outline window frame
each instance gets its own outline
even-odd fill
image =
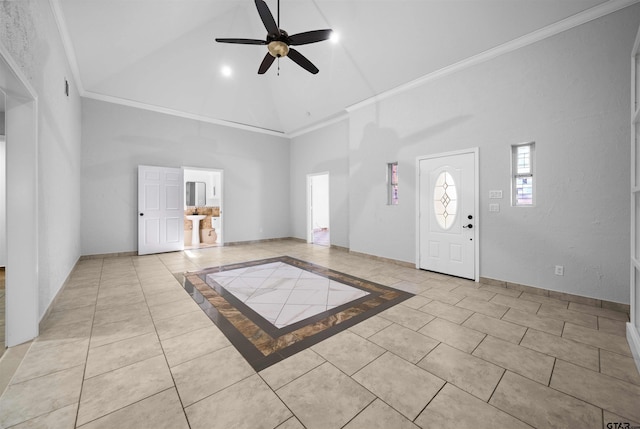
[[[399,205],[399,189],[398,166],[398,161],[387,163],[387,201],[387,205],[392,206]],[[395,168],[395,182],[394,179],[394,166]]]
[[[533,141],[511,145],[511,203],[512,207],[535,207],[536,203],[536,172],[535,149],[535,142]],[[531,189],[531,203],[527,204],[519,203],[518,194],[517,195],[518,189],[517,180],[523,178],[532,178]],[[518,149],[525,146],[529,146],[529,171],[526,173],[518,173]]]

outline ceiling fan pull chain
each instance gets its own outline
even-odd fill
[[[278,67],[277,76],[281,75],[280,74],[280,58],[276,59],[278,60]]]

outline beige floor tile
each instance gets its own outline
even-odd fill
[[[569,323],[566,323],[562,336],[579,342],[611,351],[616,353],[623,354],[627,356],[631,356],[631,352],[628,344],[626,338],[604,332],[583,327]]]
[[[603,349],[604,350],[600,350],[600,372],[607,375],[635,384],[640,385],[640,375],[633,359],[633,358],[613,353]]]
[[[597,329],[597,317],[592,315],[568,309],[564,309],[554,306],[542,304],[537,314],[538,316],[565,321],[592,329]]]
[[[91,324],[95,311],[95,305],[89,305],[87,306],[61,311],[52,311],[43,323],[43,326],[54,325],[59,325],[79,323],[84,323]]]
[[[619,415],[640,422],[640,386],[622,381],[607,375],[602,374],[559,360],[555,366],[550,386],[555,389],[561,391]]]
[[[84,382],[78,413],[77,425],[79,426],[167,389],[173,386],[173,381],[164,356],[157,356],[89,379]]]
[[[444,385],[444,381],[439,378],[391,353],[388,352],[355,374],[352,378],[409,419],[413,420],[440,389]]]
[[[489,399],[505,370],[493,364],[458,350],[445,344],[441,344],[422,360],[417,364],[422,368],[451,383],[469,393],[485,401]]]
[[[422,311],[432,315],[449,321],[458,324],[460,324],[469,318],[473,313],[472,311],[441,302],[437,300],[433,300],[433,301],[419,309]]]
[[[400,304],[413,309],[418,309],[432,301],[431,299],[420,295],[416,295],[402,302],[403,303]]]
[[[373,394],[329,363],[325,363],[281,388],[276,392],[286,405],[296,416],[307,429],[336,429],[340,428],[350,421],[356,415],[370,404],[376,398]]]
[[[518,344],[524,335],[527,329],[519,325],[484,315],[479,313],[475,313],[461,325],[476,330],[513,343]]]
[[[484,290],[488,291],[493,292],[502,296],[506,296],[516,298],[520,296],[522,292],[514,289],[509,289],[505,287],[492,285],[481,284],[479,288],[480,290]]]
[[[609,309],[571,302],[570,301],[568,309],[575,311],[597,316],[625,322],[629,321],[629,317],[627,313],[621,312],[616,311]]]
[[[440,318],[437,318],[420,330],[419,333],[427,336],[469,353],[475,349],[486,335],[470,328],[464,327]]]
[[[156,293],[150,293],[146,295],[146,301],[149,306],[154,306],[168,303],[181,300],[185,298],[185,296],[190,298],[189,294],[179,285],[176,281],[171,288],[165,291]]]
[[[191,360],[171,368],[176,385],[184,406],[190,405],[256,373],[234,347],[227,347],[214,352]]]
[[[274,428],[289,419],[292,415],[289,410],[259,376],[254,375],[222,391],[186,408],[186,412],[188,417],[191,429],[219,429],[242,428]]]
[[[507,296],[498,294],[490,301],[497,304],[503,305],[523,311],[533,313],[535,314],[538,310],[540,308],[541,304],[533,301],[529,301],[524,299]]]
[[[91,422],[79,427],[81,429],[138,429],[142,428],[165,429],[190,429],[187,420],[175,388],[170,388]]]
[[[49,325],[40,331],[40,334],[37,339],[40,347],[49,347],[58,346],[67,343],[72,343],[91,338],[90,337],[92,328],[90,323],[82,322],[76,323],[59,325],[55,324]]]
[[[126,293],[113,295],[102,297],[97,300],[96,307],[97,310],[109,309],[121,306],[124,306],[140,302],[144,302],[145,299],[141,289],[133,291]]]
[[[35,418],[11,427],[11,429],[75,429],[75,424],[77,409],[77,403],[71,405],[55,410],[49,413]]]
[[[443,290],[438,288],[433,288],[425,291],[420,294],[423,296],[425,296],[431,299],[439,301],[450,305],[454,305],[461,301],[464,297],[464,296],[453,293],[447,290]]]
[[[543,304],[546,304],[562,308],[568,308],[569,301],[559,299],[526,292],[523,292],[520,298],[524,300],[531,301]]]
[[[47,414],[51,412],[78,403],[82,384],[83,364],[79,366],[16,384],[10,384],[0,398],[0,427],[8,427]]]
[[[0,363],[0,394],[5,391],[5,389],[9,384],[15,373],[32,345],[32,342],[27,342],[13,347],[7,348],[2,356]]]
[[[378,316],[374,316],[353,326],[349,328],[349,330],[364,338],[367,338],[376,333],[380,331],[393,323],[392,321],[383,318]]]
[[[415,331],[420,329],[433,319],[433,316],[429,315],[418,310],[416,310],[402,306],[394,306],[380,313],[379,316],[399,324]]]
[[[455,294],[460,295],[467,297],[471,297],[479,300],[490,301],[497,293],[484,289],[480,289],[474,286],[460,286],[450,291]]]
[[[545,385],[548,385],[555,360],[555,358],[515,344],[489,336],[488,335],[472,354],[486,360]]]
[[[397,324],[394,324],[368,338],[369,340],[412,363],[416,363],[440,343],[438,341]]]
[[[560,336],[563,330],[564,322],[557,320],[539,316],[534,314],[512,308],[504,315],[502,319],[508,321],[527,327],[555,335]]]
[[[603,410],[603,429],[615,429],[627,428],[640,427],[640,423],[636,422],[624,417],[617,415],[606,410]]]
[[[211,326],[199,329],[175,336],[161,341],[164,352],[170,367],[172,367],[195,358],[211,353],[231,345],[230,341],[226,337],[217,326]]]
[[[150,306],[149,309],[154,320],[160,320],[179,315],[200,310],[200,308],[196,302],[192,298],[185,294],[185,298],[176,301]]]
[[[130,319],[134,319],[146,316],[150,314],[146,303],[142,302],[126,305],[114,308],[101,309],[96,311],[93,323],[96,326],[117,322]]]
[[[326,360],[309,348],[261,371],[259,374],[272,389],[276,390],[313,369],[326,362]]]
[[[311,347],[313,351],[317,353],[325,359],[330,362],[348,375],[351,375],[384,353],[385,349],[347,330],[325,340]]]
[[[52,347],[39,347],[38,341],[34,342],[32,346],[17,370],[11,382],[14,384],[69,368],[84,365],[86,358],[89,340],[82,340],[77,342],[67,343]],[[56,358],[49,358],[54,355]]]
[[[489,403],[511,415],[539,429],[574,428],[602,429],[602,411],[597,407],[511,372],[507,371],[498,386]]]
[[[620,336],[626,337],[626,322],[611,319],[603,317],[598,317],[598,329],[603,332]]]
[[[493,428],[526,429],[532,427],[525,423],[448,383],[444,387],[415,421],[422,429],[439,429],[454,426],[458,429],[476,429],[485,424]]]
[[[202,328],[211,327],[214,323],[200,310],[191,312],[160,320],[154,322],[159,337],[161,341],[189,332]]]
[[[89,378],[163,354],[163,352],[155,332],[130,338],[98,347],[90,348],[87,359],[87,363],[85,371],[85,379]]]
[[[580,343],[572,340],[538,331],[533,329],[529,329],[520,344],[520,345],[557,358],[597,371],[599,368],[599,353],[597,348]]]
[[[301,422],[294,416],[293,416],[278,426],[277,427],[276,429],[305,429]]]
[[[417,426],[401,414],[379,399],[377,399],[372,403],[345,426],[344,429],[419,429]]]
[[[155,329],[150,315],[144,313],[134,318],[127,319],[116,322],[103,324],[94,326],[92,332],[90,346],[91,348],[98,347],[115,342],[149,333],[153,333]]]
[[[457,306],[492,317],[497,318],[501,318],[505,314],[509,307],[491,302],[481,300],[470,297],[467,297],[462,300],[456,304]]]

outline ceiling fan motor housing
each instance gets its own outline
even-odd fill
[[[267,35],[268,46],[268,50],[271,55],[277,58],[287,56],[289,51],[289,47],[287,41],[288,35],[286,31],[280,29],[280,34],[276,36],[276,35]]]

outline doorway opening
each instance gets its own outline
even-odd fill
[[[330,221],[329,198],[329,172],[314,174],[307,175],[307,242],[313,244],[324,246],[330,246]]]
[[[184,167],[185,199],[184,208],[185,212],[184,233],[184,249],[189,250],[220,246],[224,246],[223,221],[223,211],[222,207],[223,201],[223,170],[188,167]]]

